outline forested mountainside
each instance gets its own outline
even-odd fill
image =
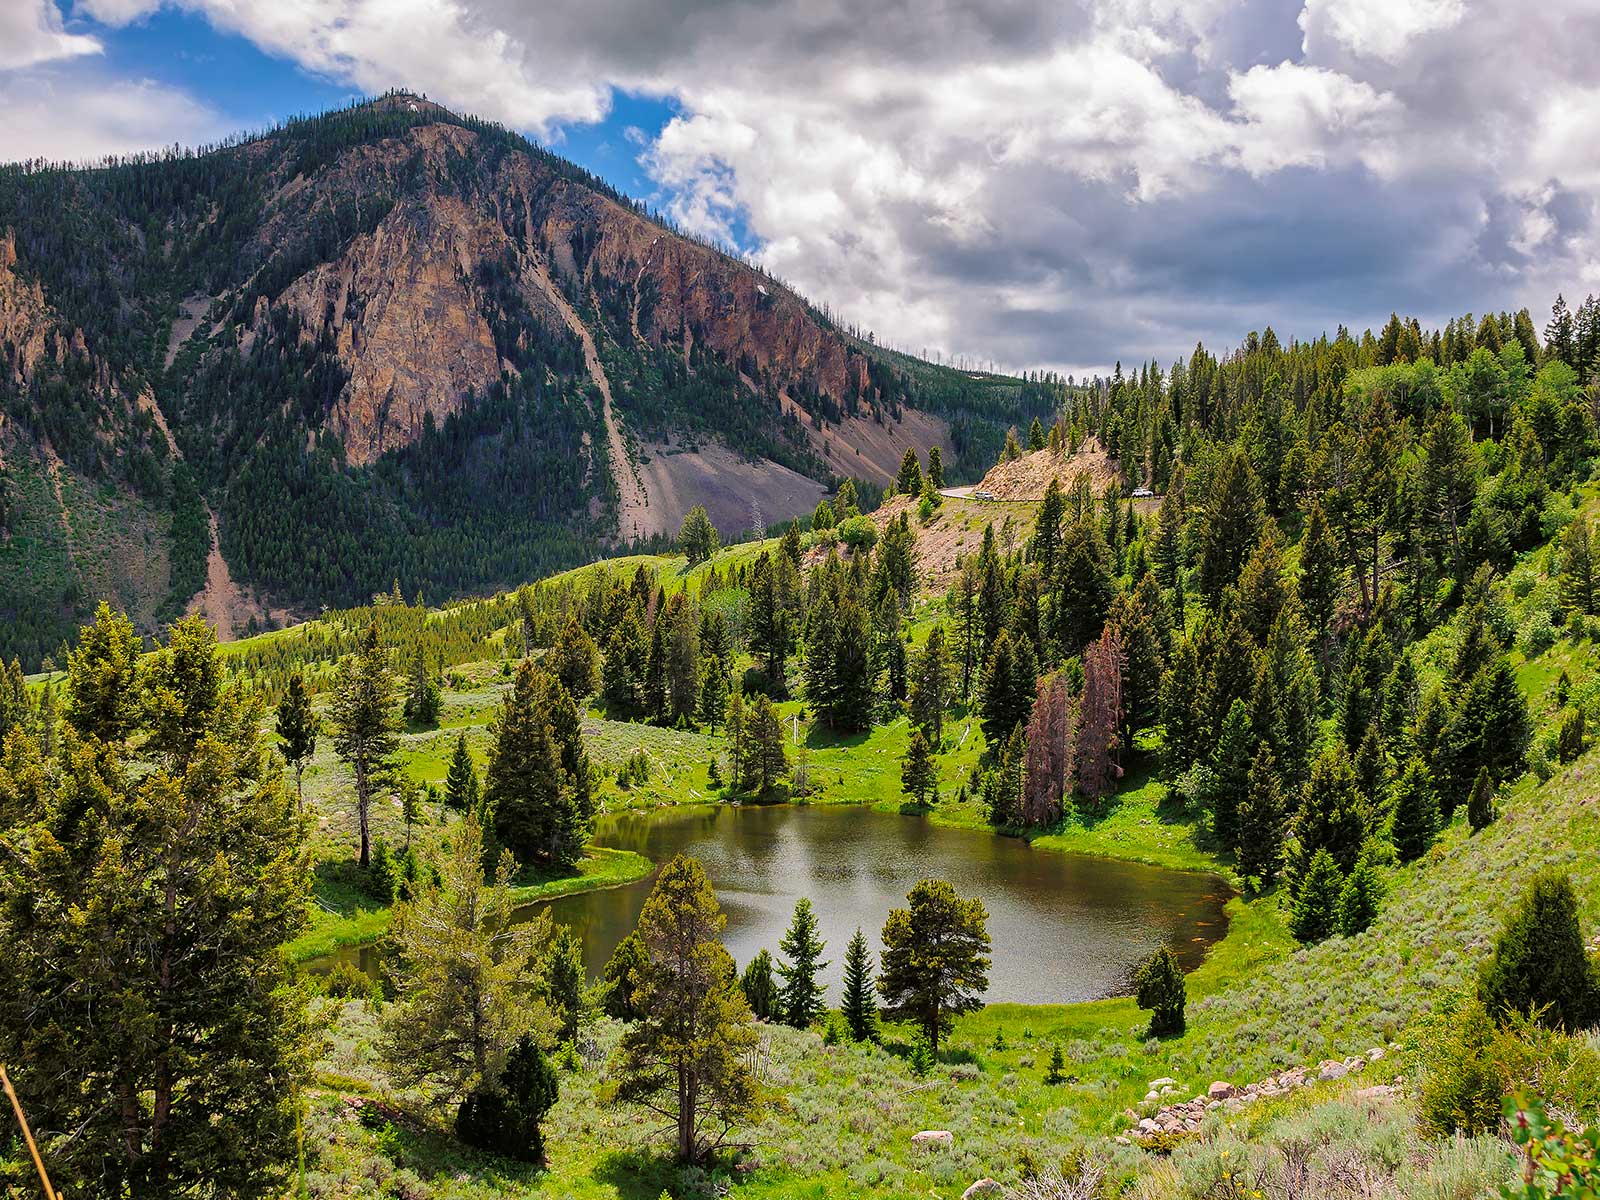
[[[352,603],[399,582],[435,598],[507,585],[596,556],[602,546],[673,533],[687,508],[704,498],[726,532],[808,511],[837,478],[887,481],[905,449],[942,445],[954,479],[992,462],[1008,427],[1052,410],[1063,389],[1054,384],[958,372],[892,356],[849,334],[773,278],[665,226],[586,172],[500,128],[401,93],[221,145],[82,168],[33,163],[0,167],[0,653],[37,663],[99,599],[110,598],[148,632],[218,586],[296,611]],[[698,496],[722,472],[741,480],[737,493]]]

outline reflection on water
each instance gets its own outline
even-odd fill
[[[816,909],[830,964],[822,978],[833,986],[841,981],[845,943],[859,924],[877,954],[877,936],[891,907],[903,906],[906,892],[922,877],[944,877],[963,895],[980,897],[988,912],[993,954],[988,1001],[1030,1003],[1073,1002],[1129,992],[1133,967],[1164,943],[1191,970],[1226,929],[1223,907],[1230,893],[1221,879],[1098,858],[1032,850],[1025,842],[980,831],[938,827],[921,818],[879,812],[863,807],[718,807],[611,816],[599,821],[595,841],[664,862],[677,853],[691,854],[703,862],[729,920],[724,940],[740,967],[764,947],[775,952],[799,896],[809,896]],[[598,975],[618,942],[633,929],[653,879],[636,884],[549,901],[553,918],[581,934],[589,975]],[[375,950],[348,953],[375,970]]]

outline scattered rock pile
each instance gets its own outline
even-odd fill
[[[1226,1081],[1212,1082],[1205,1092],[1185,1101],[1168,1102],[1170,1097],[1183,1094],[1177,1081],[1169,1077],[1152,1080],[1143,1106],[1158,1106],[1155,1112],[1142,1116],[1131,1108],[1126,1115],[1138,1122],[1130,1137],[1118,1138],[1122,1143],[1196,1131],[1207,1114],[1212,1111],[1237,1109],[1255,1101],[1281,1096],[1314,1083],[1339,1080],[1365,1071],[1387,1056],[1384,1048],[1374,1047],[1366,1053],[1342,1060],[1330,1059],[1311,1067],[1297,1067],[1241,1087]],[[1399,1089],[1396,1085],[1378,1085],[1361,1089],[1358,1095],[1368,1099],[1393,1094]]]

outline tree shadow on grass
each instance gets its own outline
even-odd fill
[[[634,1151],[615,1151],[601,1158],[592,1173],[596,1181],[614,1187],[621,1200],[658,1200],[663,1194],[678,1195],[684,1181],[682,1169],[665,1155]]]
[[[476,1150],[466,1145],[445,1129],[424,1121],[414,1113],[402,1112],[399,1120],[365,1119],[362,1124],[380,1134],[378,1151],[390,1158],[396,1168],[408,1168],[425,1180],[465,1180],[507,1194],[527,1194],[547,1171],[543,1166]]]

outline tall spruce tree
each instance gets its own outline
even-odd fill
[[[1291,932],[1298,941],[1307,944],[1325,939],[1337,930],[1339,901],[1343,885],[1343,877],[1337,864],[1326,848],[1318,848],[1312,856],[1304,874],[1297,884],[1289,923]]]
[[[877,1033],[877,1004],[874,989],[871,956],[862,930],[858,927],[847,946],[843,986],[842,1012],[853,1040],[860,1042],[875,1038]]]
[[[930,796],[937,793],[937,770],[929,746],[920,729],[915,729],[912,733],[901,767],[902,792],[918,805],[924,805]]]
[[[568,733],[579,739],[576,748],[558,734],[551,721],[562,716],[557,706],[563,698],[569,706],[572,700],[552,677],[544,678],[530,660],[521,662],[495,722],[484,786],[484,802],[497,842],[525,862],[537,862],[568,870],[579,860],[592,818],[592,802],[588,798],[588,767],[575,717],[567,713]]]
[[[1284,797],[1275,759],[1270,748],[1263,745],[1257,751],[1250,766],[1246,792],[1236,814],[1236,854],[1241,875],[1255,881],[1258,888],[1266,888],[1274,881],[1282,865],[1286,815]]]
[[[330,713],[335,750],[355,778],[359,840],[358,865],[365,870],[370,864],[370,812],[372,796],[394,769],[394,757],[398,748],[398,730],[393,701],[393,684],[386,655],[379,643],[376,624],[369,624],[357,651],[341,660],[336,672]]]
[[[826,945],[820,938],[818,923],[810,899],[803,897],[797,901],[791,924],[778,946],[785,960],[777,965],[777,973],[782,981],[779,991],[779,1004],[783,1022],[799,1029],[808,1028],[821,1014],[826,987],[818,981],[818,976],[829,964],[820,957]]]
[[[320,728],[320,720],[313,710],[302,673],[297,671],[290,676],[277,712],[276,732],[281,742],[279,750],[286,763],[292,767],[295,773],[297,807],[303,807],[303,775],[305,767],[314,752]]]
[[[447,774],[445,794],[447,804],[459,812],[478,812],[481,800],[481,786],[478,774],[467,745],[465,733],[459,733]]]
[[[1431,775],[1422,759],[1414,757],[1407,764],[1405,770],[1391,788],[1390,802],[1392,810],[1391,836],[1399,859],[1402,863],[1412,862],[1424,856],[1437,838],[1441,823],[1439,804]]]
[[[764,948],[756,954],[740,977],[739,984],[753,1015],[761,1021],[771,1021],[782,1013],[772,957],[769,951]]]
[[[1495,1020],[1503,1020],[1508,1013],[1536,1014],[1542,1023],[1571,1030],[1583,1029],[1600,1018],[1600,963],[1587,953],[1579,923],[1577,895],[1569,876],[1550,868],[1534,878],[1508,916],[1479,978],[1479,996]]]

